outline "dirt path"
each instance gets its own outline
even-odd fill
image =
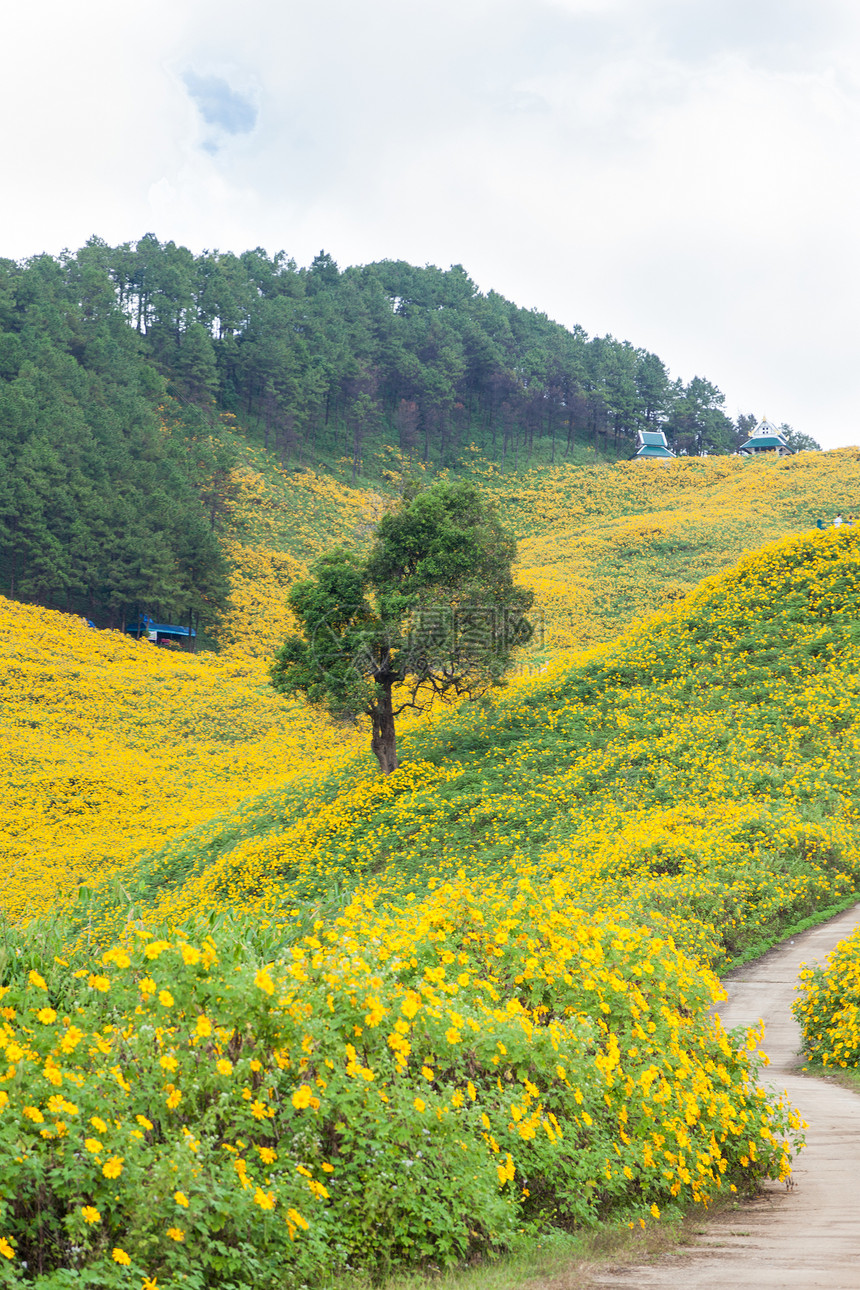
[[[816,1290],[860,1290],[860,1096],[825,1080],[808,1078],[800,1073],[798,1055],[800,1036],[790,1010],[800,963],[820,960],[860,922],[860,904],[822,926],[802,934],[726,980],[728,998],[719,1011],[727,1028],[765,1018],[766,1032],[763,1047],[772,1060],[765,1081],[786,1090],[808,1123],[807,1145],[794,1166],[795,1188],[787,1192],[783,1184],[771,1183],[761,1199],[704,1222],[695,1245],[654,1265],[610,1268],[594,1276],[593,1287],[662,1288],[666,1290]]]

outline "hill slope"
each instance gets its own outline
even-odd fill
[[[254,662],[170,653],[116,632],[96,631],[79,618],[0,599],[0,707],[2,711],[0,775],[0,891],[6,916],[15,919],[42,914],[77,887],[97,884],[173,836],[234,807],[248,796],[293,778],[309,761],[307,749],[314,748],[313,760],[324,765],[343,748],[356,747],[356,736],[340,731],[298,704],[285,704],[269,690],[263,668]]]
[[[860,643],[860,532],[834,531],[781,541],[711,580],[685,601],[569,667],[557,664],[533,680],[522,678],[494,703],[471,705],[416,729],[403,740],[404,766],[385,780],[376,777],[364,753],[332,777],[323,774],[259,802],[247,800],[239,812],[125,870],[122,882],[138,910],[173,924],[224,904],[273,918],[294,910],[300,925],[320,909],[337,910],[356,885],[367,884],[375,900],[400,904],[462,873],[505,882],[525,873],[538,889],[559,882],[589,908],[622,907],[638,918],[670,928],[678,941],[718,966],[794,921],[847,896],[857,886]],[[107,893],[89,913],[111,926],[121,914]]]
[[[687,458],[664,464],[607,463],[591,459],[507,475],[475,453],[465,453],[456,470],[478,480],[496,499],[502,517],[518,539],[518,578],[536,592],[536,610],[544,617],[543,649],[535,651],[545,663],[548,651],[581,648],[612,639],[628,624],[687,595],[702,579],[730,566],[746,550],[831,520],[837,512],[860,515],[860,449],[802,454],[790,458],[749,461],[734,457]],[[235,437],[230,443],[239,458],[223,513],[223,549],[233,570],[231,603],[217,623],[216,633],[223,649],[269,658],[292,625],[284,603],[288,587],[321,552],[337,542],[361,546],[386,505],[394,504],[407,464],[391,449],[372,462],[379,483],[353,488],[324,473],[285,471],[273,457]]]
[[[588,1224],[612,1215],[647,1224],[679,1202],[700,1202],[789,1173],[802,1123],[782,1099],[757,1085],[759,1032],[726,1034],[710,1012],[720,987],[706,965],[726,963],[801,918],[856,896],[860,823],[860,530],[830,530],[772,543],[618,641],[513,686],[507,694],[418,726],[404,739],[405,765],[385,780],[371,772],[367,753],[273,788],[114,871],[66,913],[7,933],[2,952],[5,1073],[0,1158],[8,1188],[3,1253],[48,1273],[75,1258],[102,1273],[116,1261],[172,1285],[189,1272],[260,1286],[324,1283],[334,1268],[364,1269],[378,1282],[393,1264],[447,1263],[510,1245],[519,1229]],[[223,705],[206,659],[166,660],[153,650],[149,680]],[[244,688],[249,762],[278,728]],[[121,679],[145,648],[107,635],[101,673]],[[114,708],[115,731],[133,722],[133,699]],[[68,660],[86,641],[83,627],[69,635]]]
[[[610,336],[590,338],[581,327],[567,329],[496,294],[481,294],[459,265],[445,272],[388,261],[341,271],[325,254],[304,270],[283,255],[203,253],[147,238],[113,249],[94,238],[76,253],[0,265],[0,592],[87,615],[101,626],[121,627],[145,609],[160,619],[209,625],[225,600],[227,570],[214,538],[238,454],[224,423],[236,428],[243,448],[258,447],[281,464],[379,486],[390,444],[418,470],[457,468],[458,458],[478,450],[500,470],[571,459],[583,454],[630,457],[639,430],[663,427],[679,452],[730,452],[747,437],[752,417],[727,418],[719,389],[697,375],[687,385],[672,379],[659,357]]]

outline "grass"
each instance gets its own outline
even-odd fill
[[[807,1059],[798,1059],[798,1072],[813,1078],[826,1080],[857,1094],[860,1094],[860,1069],[853,1067],[840,1067]],[[806,1064],[800,1065],[801,1060]]]
[[[690,1250],[707,1231],[700,1208],[680,1209],[664,1215],[659,1223],[635,1224],[607,1222],[591,1230],[577,1232],[523,1233],[519,1249],[500,1258],[481,1261],[467,1267],[445,1272],[431,1267],[405,1275],[391,1277],[384,1282],[384,1290],[590,1290],[598,1273],[652,1264]],[[709,1211],[707,1222],[734,1215],[742,1222],[746,1206],[756,1197],[745,1200],[726,1200],[715,1203]],[[375,1290],[370,1281],[355,1277],[334,1279],[324,1290]]]

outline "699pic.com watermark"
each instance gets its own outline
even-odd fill
[[[542,613],[488,605],[473,605],[454,608],[429,608],[417,610],[408,624],[405,634],[407,649],[435,649],[448,647],[457,652],[507,655],[512,649],[528,645],[544,645],[544,619]]]
[[[335,615],[319,624],[309,644],[312,656],[321,672],[342,671],[344,663],[358,676],[372,676],[386,656],[394,656],[402,666],[448,670],[477,663],[487,664],[495,656],[507,660],[514,649],[527,646],[542,646],[544,641],[544,617],[542,613],[492,605],[472,605],[453,608],[423,608],[415,610],[407,620],[389,624],[380,619],[346,631]]]

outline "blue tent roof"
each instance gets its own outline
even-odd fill
[[[179,636],[196,636],[196,631],[192,628],[189,634],[188,628],[176,625],[149,623],[145,629],[147,632],[166,633]]]
[[[127,633],[140,637],[146,634],[153,633],[167,634],[179,637],[196,637],[196,630],[192,628],[189,634],[189,628],[174,624],[159,624],[144,616],[138,623],[130,625],[127,629]]]

